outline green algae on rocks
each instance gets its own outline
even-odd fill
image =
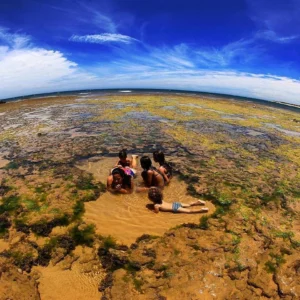
[[[211,98],[201,95],[163,93],[127,94],[106,93],[105,95],[73,96],[26,100],[16,103],[6,103],[0,106],[0,237],[10,247],[0,253],[1,271],[3,278],[9,278],[19,270],[30,273],[34,265],[58,264],[64,261],[70,261],[79,244],[94,250],[93,262],[106,274],[98,287],[104,299],[198,299],[202,297],[224,299],[232,298],[245,299],[281,298],[294,299],[299,298],[300,204],[300,135],[299,112],[255,103],[229,99]],[[98,159],[117,156],[118,150],[127,148],[130,154],[147,154],[160,148],[174,165],[175,175],[187,183],[187,194],[210,201],[217,207],[214,212],[200,218],[198,223],[187,223],[170,230],[161,238],[141,238],[129,248],[121,247],[113,237],[99,237],[92,224],[85,224],[82,219],[85,212],[85,202],[98,200],[106,192],[104,182],[99,182],[90,174],[77,168],[76,164],[87,158]],[[35,296],[37,287],[31,277],[26,282]]]

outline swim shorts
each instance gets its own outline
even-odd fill
[[[129,167],[127,167],[123,168],[123,169],[127,175],[134,177],[135,177],[136,173],[137,172],[133,169]]]
[[[181,203],[179,202],[173,202],[172,205],[172,210],[173,212],[177,212],[180,207],[182,207]]]

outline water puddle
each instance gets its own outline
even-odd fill
[[[112,235],[121,243],[129,245],[134,242],[136,238],[144,234],[158,235],[161,236],[169,229],[183,223],[198,223],[200,218],[203,214],[186,214],[160,213],[156,214],[151,210],[146,207],[150,202],[147,197],[147,193],[135,193],[128,195],[116,195],[106,192],[97,201],[85,203],[85,210],[84,219],[86,223],[95,223],[97,233],[103,235]],[[105,183],[110,169],[117,162],[117,158],[105,158],[98,161],[87,161],[82,163],[78,167],[93,174],[97,180]],[[174,177],[171,184],[164,189],[164,199],[167,203],[176,201],[189,203],[195,201],[195,198],[187,195],[186,191],[187,185]],[[136,185],[141,183],[140,169],[138,169],[138,176],[135,180]],[[213,205],[208,201],[206,206],[210,209],[211,214],[214,210]]]
[[[247,129],[245,133],[248,135],[256,137],[254,136],[257,136],[264,135],[265,133],[250,129]]]
[[[125,114],[123,118],[135,119],[142,120],[156,121],[167,120],[167,119],[157,116],[152,115],[147,112],[136,112],[132,111]]]
[[[240,120],[244,120],[246,119],[240,116],[232,115],[222,115],[221,118],[224,119]]]
[[[190,103],[188,104],[178,104],[181,106],[189,107],[194,108],[198,108],[202,109],[206,107],[199,105]]]
[[[20,127],[24,125],[22,124],[12,124],[8,126],[4,126],[3,128],[4,130],[15,129]]]
[[[89,133],[81,131],[83,129],[79,128],[75,128],[71,129],[67,131],[63,132],[63,134],[70,134],[70,138],[79,137],[85,137],[90,136],[88,137],[95,136],[99,136],[99,133]],[[61,134],[61,132],[57,133],[60,134]]]
[[[290,136],[296,137],[300,137],[300,132],[292,131],[284,129],[279,125],[278,125],[271,123],[265,123],[265,126],[271,128],[275,129],[286,134]]]
[[[95,300],[99,299],[98,285],[104,277],[104,274],[97,270],[91,272],[85,273],[83,261],[76,261],[72,264],[71,269],[66,269],[61,263],[54,266],[50,264],[48,267],[37,266],[33,268],[33,271],[39,275],[38,284],[39,292],[42,300],[55,300],[59,299],[70,300],[80,300],[84,299]],[[81,258],[85,256],[85,253],[80,253]],[[78,252],[77,247],[74,255]]]

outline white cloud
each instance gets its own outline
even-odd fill
[[[237,41],[232,42],[222,47],[218,48],[205,48],[203,47],[195,50],[195,59],[201,66],[214,67],[227,67],[232,65],[238,62],[239,65],[244,64],[256,59],[263,53],[263,49],[256,44],[254,37],[249,39],[241,39]]]
[[[263,39],[271,41],[278,43],[289,43],[295,40],[300,38],[300,35],[282,36],[278,36],[274,31],[270,30],[264,30],[262,31],[258,31],[255,37],[259,39]]]
[[[0,47],[0,84],[1,98],[6,98],[25,95],[35,93],[39,93],[55,91],[60,91],[68,89],[78,89],[80,85],[89,84],[94,84],[98,82],[96,77],[80,69],[77,64],[67,59],[61,52],[49,50],[41,48],[33,47],[28,36],[11,33],[0,27],[0,39],[5,45]]]
[[[96,28],[104,30],[109,32],[110,33],[115,33],[117,30],[117,26],[110,16],[101,12],[100,12],[103,6],[105,6],[105,3],[100,2],[98,6],[93,4],[92,2],[86,3],[86,1],[78,1],[77,3],[87,14],[85,13],[82,17],[82,22],[84,19],[86,23],[93,24]]]
[[[1,27],[0,28],[0,42],[1,42],[7,45],[12,48],[16,49],[24,47],[29,45],[30,41],[30,37],[24,34],[19,34],[13,33],[13,34],[8,31],[8,29]]]
[[[94,76],[82,71],[78,68],[77,64],[65,58],[61,52],[48,50],[37,48],[31,49],[21,49],[8,51],[4,57],[0,58],[0,73],[1,83],[0,81],[1,98],[5,98],[34,93],[38,93],[62,90],[73,88],[80,88],[80,85],[95,83],[96,79]]]
[[[284,77],[259,74],[244,73],[231,71],[217,71],[200,69],[195,66],[194,59],[195,55],[187,45],[182,44],[173,48],[147,48],[148,52],[132,54],[112,62],[100,62],[101,66],[93,67],[89,71],[83,70],[76,63],[69,60],[60,52],[31,46],[29,38],[20,49],[19,34],[10,34],[5,30],[6,45],[0,47],[0,98],[5,98],[40,93],[81,89],[106,88],[150,88],[177,89],[220,93],[264,99],[274,101],[281,101],[300,105],[300,81]],[[240,45],[228,46],[230,52],[237,53]],[[205,60],[209,60],[209,53]]]
[[[124,35],[120,34],[102,33],[104,34],[86,35],[82,36],[74,35],[69,39],[70,41],[77,42],[90,43],[94,43],[101,44],[111,42],[117,42],[122,43],[129,44],[137,40],[131,37]]]
[[[258,29],[266,32],[266,37],[269,38],[275,42],[286,43],[293,40],[294,38],[299,36],[299,31],[300,21],[299,17],[300,9],[299,0],[286,0],[284,1],[280,0],[276,1],[262,0],[245,0],[248,7],[248,14]]]
[[[84,3],[87,1],[73,1],[72,5],[65,7],[63,5],[57,6],[49,4],[50,8],[66,14],[65,17],[70,23],[71,26],[66,28],[62,28],[62,30],[67,30],[75,24],[85,24],[91,26],[91,25],[99,30],[104,31],[111,33],[115,33],[118,27],[109,15],[103,13],[103,7],[106,4],[102,2],[97,4],[90,1],[88,3]],[[78,27],[81,28],[82,26]]]
[[[131,70],[127,68],[126,73],[119,69],[118,73],[108,73],[105,77],[105,86],[108,88],[150,88],[173,89],[221,93],[225,94],[255,98],[273,101],[280,101],[300,105],[300,81],[284,77],[260,74],[255,74],[238,72],[201,70],[156,70],[147,66],[135,65]],[[106,71],[109,72],[108,68]]]

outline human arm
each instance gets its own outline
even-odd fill
[[[122,165],[120,164],[120,160],[118,160],[117,163],[116,163],[114,168],[118,168],[116,167],[121,168],[122,168]]]
[[[133,163],[133,159],[127,159],[127,161],[129,164],[129,166],[130,168],[134,168]]]
[[[154,207],[154,212],[157,213],[159,212],[160,205],[159,204],[155,204]]]
[[[160,166],[162,167],[159,167],[159,171],[160,171],[163,177],[165,184],[169,184],[170,180],[166,173],[167,173],[167,171],[164,167]]]
[[[117,189],[117,192],[124,194],[131,194],[133,192],[134,188],[134,182],[133,177],[130,176],[130,180],[129,184],[126,184],[118,185],[116,191]]]
[[[131,184],[131,188],[129,188],[127,189],[122,187],[122,184],[116,184],[114,188],[113,185],[113,177],[111,174],[107,179],[107,190],[113,193],[118,193],[127,194],[132,192],[133,190],[133,181]]]
[[[108,175],[107,182],[107,190],[111,192],[115,192],[115,190],[112,186],[113,181],[113,177],[111,174],[109,177]]]

